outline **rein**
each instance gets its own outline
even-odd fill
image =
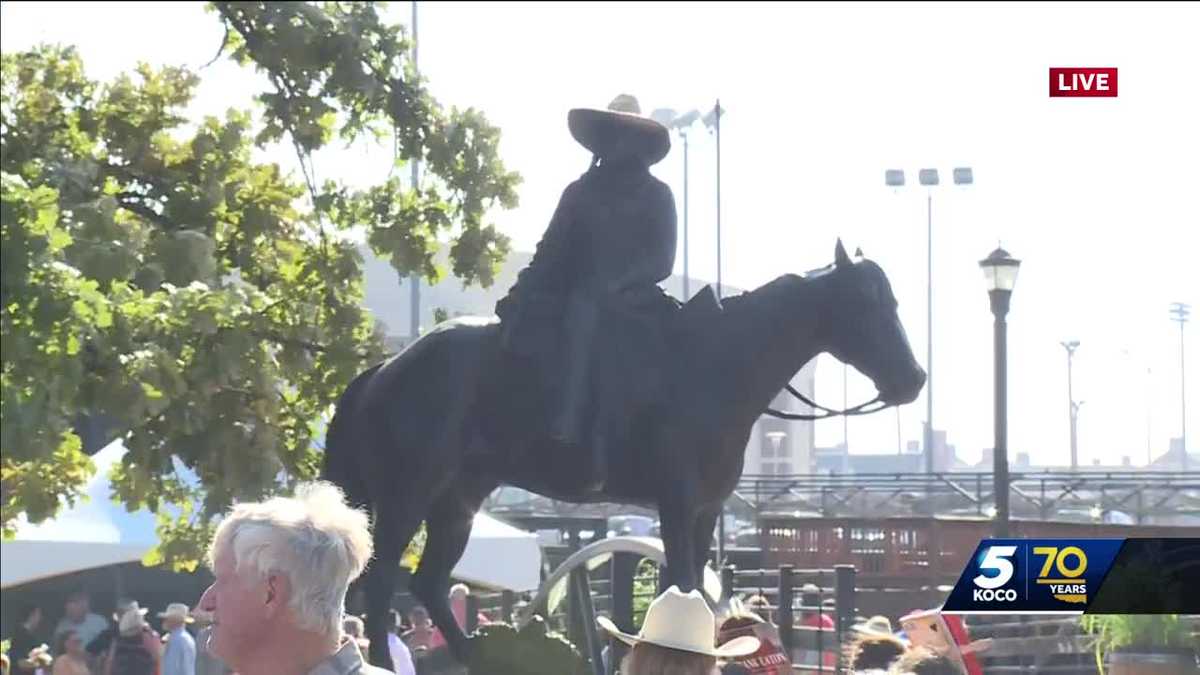
[[[841,411],[831,409],[820,405],[812,401],[797,390],[790,383],[785,387],[789,393],[814,409],[824,412],[818,415],[782,412],[769,407],[764,412],[774,417],[786,420],[799,421],[811,421],[825,419],[840,416],[855,416],[869,414],[883,410],[893,405],[881,402],[881,397],[877,396],[872,400]],[[875,403],[882,403],[878,407],[868,408]]]

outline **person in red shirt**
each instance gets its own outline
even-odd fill
[[[816,608],[821,606],[820,588],[813,584],[805,584],[801,591],[801,601],[802,609],[799,625],[801,626],[821,629],[826,634],[822,634],[822,655],[819,660],[816,650],[802,650],[799,663],[807,665],[814,665],[820,661],[827,668],[831,670],[836,668],[837,662],[836,626],[831,613],[819,612],[808,608]]]

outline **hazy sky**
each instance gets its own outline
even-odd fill
[[[1075,398],[1084,400],[1078,436],[1082,462],[1146,462],[1148,440],[1157,456],[1180,428],[1179,329],[1168,318],[1169,302],[1188,302],[1200,313],[1200,276],[1194,269],[1200,226],[1200,54],[1194,35],[1200,16],[1196,3],[1132,4],[720,4],[422,3],[419,7],[419,66],[443,104],[480,108],[502,129],[504,161],[524,176],[519,210],[498,214],[498,221],[521,249],[533,249],[564,187],[585,169],[588,156],[567,134],[566,113],[573,106],[604,106],[621,91],[637,95],[645,112],[658,107],[710,109],[718,96],[727,112],[722,122],[722,273],[726,283],[750,289],[775,277],[828,264],[838,235],[880,263],[892,281],[917,358],[925,362],[926,189],[915,185],[917,168],[937,167],[944,178],[934,194],[934,419],[969,461],[992,444],[992,321],[978,263],[999,242],[1023,263],[1009,318],[1010,452],[1029,451],[1037,463],[1067,463],[1068,439],[1065,339],[1081,340],[1075,360]],[[143,61],[197,67],[211,59],[222,36],[219,22],[198,3],[4,3],[0,24],[6,52],[44,41],[78,44],[91,77],[106,79]],[[692,133],[690,176],[690,269],[693,277],[715,278],[715,143],[700,125]],[[224,60],[205,69],[194,113],[215,114],[230,106],[248,107],[259,76]],[[1119,67],[1119,99],[1050,99],[1047,82],[1049,66]],[[317,173],[367,185],[387,174],[391,149],[361,147],[325,152],[317,160]],[[891,412],[850,421],[851,451],[893,451],[897,418]],[[1200,435],[1200,323],[1188,324],[1191,449]],[[817,398],[828,405],[842,402],[841,367],[824,355],[818,365]],[[677,139],[671,155],[653,169],[676,193],[682,225],[682,145]],[[924,398],[900,411],[904,438],[919,439]],[[852,372],[848,394],[853,404],[874,396],[869,381]],[[841,441],[842,423],[819,423],[816,441],[823,446]],[[885,168],[904,168],[910,186],[893,191],[882,184]],[[948,186],[953,166],[973,166],[975,186]],[[410,22],[411,3],[394,3],[388,11],[395,21]]]

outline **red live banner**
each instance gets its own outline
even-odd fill
[[[1118,97],[1117,75],[1118,68],[1073,67],[1063,68],[1050,67],[1049,72],[1049,97]]]

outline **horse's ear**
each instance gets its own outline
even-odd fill
[[[852,262],[847,254],[842,242],[840,238],[838,238],[835,249],[835,263],[837,267],[852,266]]]
[[[855,257],[858,258],[863,258],[864,256],[863,252],[860,246],[859,248],[856,248]]]

